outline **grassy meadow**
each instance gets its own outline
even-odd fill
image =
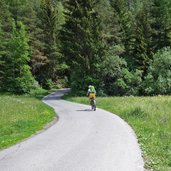
[[[97,107],[102,108],[118,115],[127,122],[134,130],[138,138],[143,154],[146,169],[150,170],[159,171],[171,171],[171,96],[167,96],[145,97],[129,97],[101,97],[97,98]],[[88,99],[84,97],[74,97],[66,96],[65,99],[76,102],[87,104],[89,104]]]
[[[42,102],[41,99],[43,96],[43,94],[23,95],[15,95],[0,93],[0,149],[2,149],[14,144],[26,138],[40,130],[49,122],[53,120],[55,116],[55,114],[54,110],[49,107]]]

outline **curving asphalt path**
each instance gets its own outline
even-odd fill
[[[143,166],[144,164],[136,137],[129,125],[115,115],[100,109],[96,111],[91,111],[89,106],[68,102],[60,99],[60,97],[68,90],[64,89],[45,97],[43,101],[47,104],[53,107],[59,116],[58,122],[46,130],[20,143],[0,152],[0,171],[143,171]]]

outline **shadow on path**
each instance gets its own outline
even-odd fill
[[[90,111],[94,111],[91,109],[84,109],[80,110],[75,110],[79,112],[80,111],[86,111],[84,112]]]

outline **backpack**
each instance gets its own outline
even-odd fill
[[[91,86],[90,88],[90,92],[93,93],[95,93],[95,89],[94,86]]]

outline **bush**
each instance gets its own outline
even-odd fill
[[[131,72],[127,70],[129,69],[124,68],[121,73],[121,78],[119,78],[117,79],[114,87],[117,91],[117,94],[120,95],[139,95],[139,93],[141,86],[142,81],[141,76],[142,78],[142,72],[139,70],[134,71],[136,72],[131,71]]]
[[[141,86],[142,80],[141,81],[142,73],[142,72],[138,70],[130,72],[127,67],[127,64],[125,60],[116,55],[113,55],[109,53],[107,56],[105,61],[103,65],[104,69],[103,70],[103,77],[105,90],[106,94],[111,95],[138,95]]]
[[[171,49],[169,48],[163,48],[155,54],[154,53],[153,59],[154,59],[150,64],[148,71],[148,73],[144,81],[143,86],[145,87],[144,89],[144,93],[147,95],[167,94],[171,94],[171,69],[170,71],[171,65]]]
[[[48,90],[52,89],[53,88],[53,84],[54,84],[52,80],[53,79],[46,79],[44,84],[43,87],[44,88]]]

